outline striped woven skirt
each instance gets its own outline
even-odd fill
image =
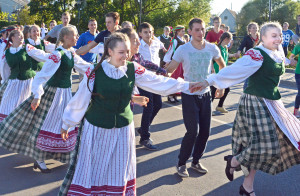
[[[94,126],[85,119],[79,133],[76,146],[70,164],[67,174],[61,187],[59,195],[99,195],[104,196],[108,195],[131,196],[136,195],[136,162],[135,141],[134,126],[133,121],[130,125],[120,128],[106,129]]]
[[[72,97],[71,88],[57,88],[51,105],[47,113],[47,115],[44,121],[37,139],[36,147],[44,151],[55,152],[69,152],[75,149],[74,148],[76,143],[76,139],[78,131],[77,128],[73,128],[68,132],[68,136],[69,136],[67,141],[63,141],[61,137],[62,117],[65,109],[69,101]]]
[[[0,122],[18,106],[29,97],[30,97],[33,78],[32,78],[25,80],[11,79],[7,80],[0,88]]]
[[[46,120],[49,115],[48,115],[51,108],[55,107],[53,104],[58,94],[59,88],[47,86],[44,86],[44,93],[41,98],[39,107],[34,112],[31,108],[31,103],[34,98],[32,95],[21,104],[4,119],[0,124],[0,146],[5,148],[11,151],[29,156],[37,160],[54,159],[64,163],[69,162],[70,158],[70,148],[66,148],[66,152],[54,152],[42,150],[37,147],[38,141],[42,128],[46,126],[47,122]],[[53,116],[60,116],[60,119],[56,121],[54,117],[52,124],[61,124],[61,119],[62,113],[52,113]],[[56,108],[60,108],[66,104],[69,100],[63,100],[61,105],[56,105]],[[75,147],[76,139],[75,138],[72,145]],[[57,129],[60,133],[61,126]],[[52,120],[48,118],[50,122]],[[76,135],[73,137],[76,138]],[[58,109],[60,111],[62,110]]]
[[[247,94],[243,94],[240,99],[238,109],[233,127],[232,138],[232,148],[233,154],[242,166],[236,170],[242,170],[247,177],[250,169],[260,170],[266,173],[274,175],[286,170],[296,164],[300,164],[300,153],[291,142],[290,140],[279,127],[270,112],[263,98],[262,98]],[[300,123],[295,121],[296,124]]]

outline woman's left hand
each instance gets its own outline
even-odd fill
[[[68,131],[63,129],[61,129],[61,136],[64,141],[66,141],[68,138]]]
[[[40,103],[40,99],[35,98],[35,99],[32,100],[31,105],[32,110],[35,111],[39,105]]]

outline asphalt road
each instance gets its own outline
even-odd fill
[[[181,179],[176,173],[175,167],[182,138],[185,133],[185,128],[183,124],[182,115],[181,104],[171,105],[166,102],[166,98],[162,98],[164,102],[163,107],[155,119],[151,128],[151,137],[156,145],[159,147],[159,151],[149,151],[143,148],[138,144],[139,136],[136,137],[137,147],[137,194],[151,196],[163,195],[170,196],[176,195],[193,196],[207,195],[208,196],[232,196],[239,195],[238,190],[243,180],[242,172],[235,173],[235,181],[229,182],[224,174],[225,164],[223,157],[231,153],[231,128],[236,112],[237,103],[241,94],[242,84],[239,84],[231,88],[231,91],[225,103],[225,107],[230,111],[227,115],[214,116],[212,119],[211,133],[207,147],[206,152],[201,160],[202,164],[208,168],[209,172],[205,175],[201,175],[188,168],[190,175],[189,179]],[[47,160],[48,167],[54,170],[49,174],[43,174],[38,171],[33,171],[33,159],[10,152],[0,148],[0,195],[22,195],[41,195],[48,196],[57,195],[59,189],[68,166],[53,160]],[[256,173],[255,188],[256,195],[261,196],[269,195],[276,196],[300,196],[300,166],[296,166],[276,176],[272,176],[261,172]],[[292,112],[296,92],[296,87],[293,73],[286,73],[283,77],[280,86],[283,101],[286,107]],[[134,111],[135,112],[134,119],[136,127],[140,127],[140,121],[142,109],[138,106],[135,106]],[[73,76],[74,82],[74,91],[78,85],[78,76]],[[213,104],[215,109],[218,100],[215,100]],[[190,167],[190,160],[187,166]]]

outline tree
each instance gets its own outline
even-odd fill
[[[33,15],[30,15],[30,10],[28,6],[25,6],[19,13],[19,14],[18,18],[21,25],[27,25],[34,24],[37,19],[37,16],[35,15],[31,16]]]
[[[8,19],[9,13],[5,12],[0,12],[0,20],[3,21],[8,22]]]
[[[180,24],[186,26],[191,18],[197,16],[203,19],[207,22],[209,22],[210,12],[210,4],[211,0],[148,0],[81,0],[79,4],[77,0],[31,0],[29,4],[30,9],[23,12],[27,17],[29,16],[35,21],[30,24],[44,22],[48,24],[50,20],[56,19],[55,20],[60,21],[62,12],[69,11],[71,15],[71,24],[76,25],[79,31],[82,32],[87,28],[87,23],[90,18],[93,18],[97,20],[99,29],[105,29],[105,20],[104,15],[109,12],[115,11],[120,13],[121,22],[127,20],[132,22],[136,27],[142,22],[146,21],[152,24],[155,29],[161,29],[166,25],[170,25],[174,26]],[[142,16],[140,19],[140,12]],[[21,19],[24,21],[27,19]]]
[[[269,20],[269,0],[251,0],[243,7],[237,17],[237,25],[238,23],[237,31],[238,35],[243,35],[247,34],[247,25],[252,21],[256,22],[260,25]],[[296,23],[295,19],[297,14],[299,14],[300,10],[299,9],[300,5],[299,4],[299,0],[297,2],[290,0],[272,0],[272,7],[271,20],[274,21],[279,21],[281,24],[286,21],[291,23],[291,28],[295,28],[294,27]]]

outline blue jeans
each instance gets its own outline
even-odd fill
[[[141,121],[141,126],[139,131],[140,135],[141,136],[140,141],[148,140],[150,139],[150,135],[149,128],[154,118],[162,107],[162,101],[161,96],[144,90],[140,88],[138,88],[139,92],[141,96],[144,96],[149,98],[149,102],[147,103],[147,107],[144,107]]]
[[[193,163],[196,165],[204,153],[210,132],[211,116],[211,100],[210,91],[202,96],[194,95],[189,95],[181,92],[182,102],[182,108],[184,124],[187,131],[182,140],[179,157],[178,155],[179,161],[178,166],[185,165],[192,153],[193,159]]]
[[[297,96],[296,94],[295,104],[295,108],[298,109],[299,109],[300,103],[300,74],[295,74],[295,78],[298,91]]]

